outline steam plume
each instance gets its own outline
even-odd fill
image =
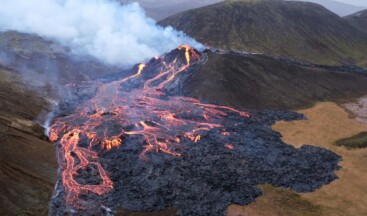
[[[2,0],[0,10],[0,30],[13,30],[28,33],[35,34],[58,41],[62,44],[70,47],[74,53],[91,55],[107,63],[127,66],[166,52],[177,47],[182,44],[188,44],[200,50],[203,46],[183,33],[177,31],[170,27],[164,28],[157,25],[153,19],[147,17],[143,9],[136,3],[126,5],[122,5],[116,1],[106,0]]]

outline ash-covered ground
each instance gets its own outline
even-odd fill
[[[193,140],[184,136],[184,128],[173,125],[172,129],[181,129],[174,133],[178,143],[171,143],[174,147],[164,148],[152,148],[156,151],[147,151],[147,137],[136,133],[139,127],[138,123],[129,125],[116,120],[110,121],[113,116],[121,113],[103,112],[98,118],[99,125],[95,128],[97,136],[102,131],[119,135],[123,145],[106,150],[99,143],[88,147],[86,138],[78,143],[78,148],[87,148],[97,153],[98,157],[93,159],[101,165],[113,184],[112,190],[107,193],[98,194],[82,190],[78,196],[78,205],[73,205],[65,201],[66,197],[70,192],[66,191],[65,183],[61,177],[65,171],[63,143],[57,142],[59,156],[61,163],[58,181],[50,208],[50,215],[113,215],[115,209],[120,208],[132,211],[156,211],[171,207],[179,209],[179,215],[224,215],[229,204],[247,204],[253,202],[262,193],[256,186],[260,184],[270,184],[277,187],[289,188],[298,192],[311,192],[336,179],[335,171],[339,169],[338,163],[342,158],[328,150],[308,145],[298,149],[282,142],[280,133],[272,131],[271,126],[278,120],[301,120],[303,116],[293,112],[267,111],[248,111],[251,117],[246,117],[235,111],[216,107],[214,111],[223,112],[221,119],[216,114],[207,119],[201,113],[206,106],[194,102],[193,106],[186,105],[191,101],[184,100],[180,113],[186,115],[177,115],[181,99],[174,95],[185,94],[182,83],[187,81],[197,66],[205,62],[204,53],[200,58],[178,75],[175,80],[164,86],[163,93],[151,97],[149,101],[155,101],[154,105],[146,104],[153,112],[171,110],[176,121],[197,121],[199,125],[205,122],[221,126],[198,131],[195,136],[200,135],[200,139]],[[132,89],[142,88],[143,81],[159,75],[162,62],[177,64],[184,61],[184,54],[178,49],[162,57],[163,61],[155,59],[146,66],[147,70],[137,81],[124,82],[119,87],[119,91],[135,93]],[[77,186],[90,186],[102,184],[101,174],[95,165],[91,164],[80,169],[74,177]],[[147,116],[142,128],[147,129],[161,125],[168,134],[172,133],[164,121],[156,120],[156,116]],[[82,129],[87,122],[80,120],[72,124]],[[153,81],[153,86],[169,80],[162,77]],[[71,153],[76,165],[82,163],[78,155]],[[198,108],[198,115],[187,115],[192,111],[186,108]],[[95,118],[96,112],[85,112],[86,118]],[[59,122],[68,123],[69,116],[59,117]],[[156,101],[169,106],[162,108],[156,105]],[[140,103],[138,109],[145,109]],[[66,128],[62,135],[68,134]],[[171,100],[175,101],[174,105],[170,104]],[[145,93],[138,98],[146,97]],[[161,133],[156,139],[160,140]],[[120,133],[121,129],[126,133]]]

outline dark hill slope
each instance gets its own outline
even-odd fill
[[[52,84],[65,84],[82,80],[87,81],[108,74],[115,73],[120,70],[115,67],[104,64],[89,56],[77,56],[73,54],[68,47],[65,47],[55,42],[35,35],[11,31],[0,32],[0,64],[21,72],[24,78],[31,82],[39,82],[46,81]]]
[[[328,64],[348,64],[361,63],[366,56],[367,42],[367,34],[361,31],[342,18],[321,6],[313,3],[300,2],[276,0],[243,0],[241,1],[228,1],[184,12],[170,17],[159,23],[165,26],[170,25],[186,33],[207,45],[222,49],[239,50],[285,57],[317,63]]]
[[[359,28],[363,31],[367,32],[367,9],[362,11],[361,11],[345,17],[344,18],[350,22],[352,24]]]
[[[16,72],[4,67],[0,66],[0,171],[0,215],[47,215],[48,207],[56,180],[57,165],[54,145],[43,138],[43,129],[32,121],[44,110],[48,108],[48,101],[31,89],[27,88]]]
[[[338,68],[328,69],[312,65],[306,66],[296,63],[260,55],[242,55],[234,53],[221,54],[209,52],[208,55],[208,60],[192,78],[188,83],[188,87],[192,95],[197,98],[207,101],[216,102],[227,105],[238,107],[252,108],[295,109],[303,108],[312,105],[318,101],[333,101],[365,95],[367,91],[367,76],[348,72],[337,72]]]

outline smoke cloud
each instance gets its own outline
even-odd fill
[[[175,30],[171,27],[164,28],[157,25],[154,20],[146,16],[144,10],[140,7],[138,3],[123,5],[116,1],[106,0],[2,0],[0,10],[0,27],[1,31],[12,30],[27,33],[36,34],[56,41],[66,46],[70,47],[73,53],[90,55],[99,59],[107,63],[123,66],[128,66],[161,54],[177,47],[182,44],[187,44],[201,50],[203,46],[183,33]]]

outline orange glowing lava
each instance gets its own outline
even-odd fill
[[[233,150],[235,147],[231,144],[228,143],[224,145],[229,149]]]
[[[166,55],[152,59],[154,65],[159,65],[158,69],[144,64],[139,65],[135,74],[121,80],[99,86],[98,90],[94,98],[79,105],[73,114],[56,119],[50,130],[50,140],[59,144],[59,162],[62,173],[62,181],[66,196],[67,205],[75,206],[78,202],[78,195],[89,192],[100,195],[109,193],[113,187],[113,183],[99,161],[98,152],[105,151],[120,147],[127,136],[141,136],[144,140],[144,147],[140,155],[140,159],[149,160],[148,154],[154,152],[160,152],[178,157],[180,156],[180,143],[184,140],[199,144],[203,137],[212,129],[219,128],[223,131],[222,135],[228,136],[230,135],[220,123],[221,119],[226,118],[228,111],[247,118],[249,114],[229,107],[210,104],[204,104],[194,98],[179,96],[167,96],[164,90],[165,86],[174,81],[179,74],[185,72],[192,65],[200,63],[201,55],[187,45],[179,46],[176,58],[166,61]],[[85,185],[77,182],[78,171],[91,167],[92,164],[96,169],[102,182],[97,185]],[[227,144],[228,149],[234,147]]]

